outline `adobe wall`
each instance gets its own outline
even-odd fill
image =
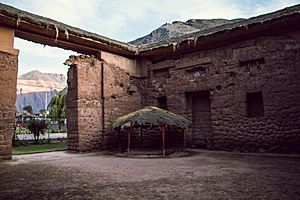
[[[157,98],[161,96],[166,96],[168,109],[184,116],[191,120],[193,115],[189,95],[199,91],[209,91],[211,102],[211,113],[212,143],[215,149],[222,150],[250,152],[273,152],[288,153],[293,152],[300,153],[300,33],[290,33],[289,35],[273,37],[262,37],[237,43],[221,48],[194,53],[171,58],[155,63],[149,63],[145,65],[148,70],[149,79],[145,80],[141,89],[143,96],[141,105],[158,105]],[[247,93],[259,92],[262,91],[264,111],[263,116],[248,117],[246,99]],[[192,128],[186,136],[186,144],[190,147],[194,146]]]
[[[78,151],[90,151],[118,146],[117,137],[110,127],[111,123],[118,117],[148,105],[160,106],[157,98],[165,97],[168,109],[193,121],[193,107],[191,101],[191,94],[202,91],[208,91],[210,102],[209,106],[211,122],[206,130],[211,131],[209,138],[212,147],[206,144],[206,148],[213,148],[219,150],[251,152],[263,152],[300,153],[300,88],[299,80],[300,76],[299,59],[300,46],[298,33],[292,33],[286,36],[263,37],[236,43],[225,47],[178,56],[155,63],[143,60],[133,60],[102,52],[98,59],[94,57],[84,56],[71,57],[67,64],[71,66],[69,71],[68,116],[68,149]],[[262,95],[263,112],[257,116],[250,116],[247,95],[257,93]],[[197,148],[202,145],[195,141],[195,134],[192,127],[187,133],[185,137],[186,146]]]
[[[12,138],[14,130],[15,103],[16,99],[17,70],[18,60],[17,55],[14,55],[0,51],[0,110],[0,160],[11,159],[12,157]]]
[[[98,148],[102,140],[102,124],[101,115],[102,111],[101,88],[101,62],[93,57],[81,55],[83,56],[71,56],[66,62],[70,67],[68,73],[67,115],[68,133],[67,138],[68,146],[68,150],[84,152],[85,151],[91,151]]]
[[[131,65],[131,61],[126,60],[126,58],[115,58],[109,57],[114,55],[105,54],[105,57],[97,58],[93,56],[72,56],[64,63],[70,66],[68,74],[68,90],[67,103],[68,137],[68,150],[75,151],[92,151],[100,149],[110,148],[118,144],[116,134],[111,129],[111,123],[118,117],[140,108],[140,96],[136,86],[135,87],[133,79],[128,73],[135,70],[129,68],[135,66],[135,64]],[[130,63],[125,65],[123,63]]]
[[[116,63],[109,63],[105,60],[104,75],[104,106],[105,114],[104,112],[105,131],[105,147],[108,148],[116,147],[118,144],[117,137],[117,133],[111,130],[111,123],[119,117],[141,108],[141,95],[138,86],[139,79],[134,77],[130,73],[126,73],[126,72],[122,65],[116,65]],[[128,134],[125,132],[121,132],[123,136]]]

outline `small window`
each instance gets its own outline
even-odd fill
[[[201,77],[205,76],[208,72],[208,66],[202,65],[198,65],[200,66],[195,66],[186,70],[193,78],[200,77]]]
[[[157,100],[158,102],[158,106],[159,108],[167,110],[167,100],[166,96],[161,96],[163,97],[158,97]]]
[[[261,71],[261,65],[265,63],[265,62],[264,58],[260,58],[258,59],[254,59],[250,60],[242,61],[239,62],[240,67],[242,67],[243,68],[245,72],[252,72],[256,73],[260,71]]]
[[[264,116],[264,111],[263,98],[262,93],[260,90],[259,92],[247,93],[246,99],[247,109],[247,116],[250,117],[257,117]]]

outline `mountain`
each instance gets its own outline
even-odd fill
[[[24,106],[31,105],[33,109],[33,113],[38,113],[41,109],[45,109],[45,105],[49,106],[48,105],[52,97],[65,88],[66,88],[66,79],[65,75],[61,74],[43,73],[37,70],[29,72],[18,77],[17,86],[17,95],[16,108],[17,112],[22,112]]]
[[[229,20],[225,19],[191,19],[184,22],[179,21],[175,21],[171,23],[167,23],[161,26],[150,33],[150,34],[130,42],[129,43],[137,45],[149,44],[163,41],[167,39],[177,37],[194,32],[200,31],[208,29],[226,24],[238,22],[243,20],[245,20],[240,18],[238,19]]]

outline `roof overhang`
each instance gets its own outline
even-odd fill
[[[51,19],[29,13],[0,3],[0,26],[8,27],[15,30],[15,36],[27,40],[40,43],[46,45],[53,46],[75,51],[80,53],[98,55],[100,51],[104,51],[129,58],[146,58],[154,62],[167,58],[193,52],[221,47],[236,42],[262,36],[272,36],[281,35],[287,31],[296,31],[300,29],[300,5],[290,7],[281,10],[245,20],[234,24],[224,25],[175,38],[165,41],[148,45],[138,46],[118,41],[105,37],[64,24]]]
[[[101,51],[104,51],[127,57],[133,57],[137,54],[137,50],[135,46],[130,44],[121,42],[114,40],[92,33],[76,28],[67,25],[53,20],[36,15],[2,4],[0,4],[0,26],[4,26],[15,30],[15,36],[19,38],[39,43],[46,45],[53,46],[69,50],[73,50],[80,53],[87,54],[97,54]]]
[[[271,36],[276,36],[283,35],[288,32],[300,31],[300,13],[296,13],[294,14],[274,19],[263,22],[258,22],[236,27],[230,29],[226,29],[211,33],[203,35],[193,35],[187,36],[183,38],[175,40],[171,40],[168,42],[146,46],[139,49],[139,56],[146,57],[150,60],[154,62],[170,57],[173,57],[184,54],[203,50],[207,50],[224,46],[240,41],[258,37]]]

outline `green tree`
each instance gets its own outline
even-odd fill
[[[60,117],[59,114],[58,106],[59,100],[59,96],[57,95],[58,96],[53,96],[51,100],[51,104],[50,117],[57,119]]]
[[[40,134],[44,134],[44,132],[47,128],[47,124],[45,120],[37,120],[33,119],[27,122],[27,127],[30,132],[34,135],[35,143],[38,143],[39,142],[39,138]]]
[[[52,97],[51,101],[51,105],[50,116],[55,119],[67,118],[66,117],[66,97],[67,93],[63,91],[64,92],[61,92],[57,95]]]
[[[23,110],[29,112],[27,113],[32,113],[32,106],[30,105],[26,105],[28,106],[23,107]]]
[[[67,91],[66,87],[63,91],[59,92],[57,96],[52,97],[51,101],[50,105],[51,103],[50,117],[58,121],[59,127],[60,130],[63,124],[64,124],[64,120],[66,117],[66,101]]]
[[[60,114],[59,112],[60,115],[60,118],[66,118],[66,94],[64,94],[60,96],[59,105]]]

